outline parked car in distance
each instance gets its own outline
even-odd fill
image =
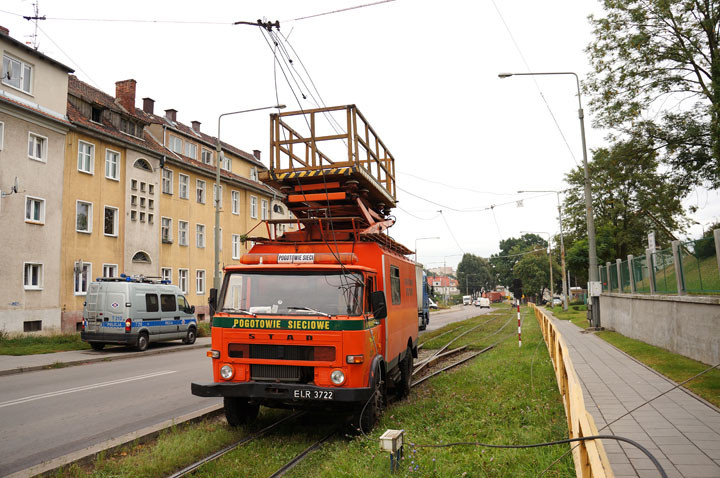
[[[481,308],[490,308],[490,300],[489,298],[481,297],[482,298],[478,298],[476,302],[476,306],[478,306]]]
[[[552,306],[554,307],[557,306],[561,306],[562,304],[562,300],[559,298],[553,298],[552,302]]]
[[[471,305],[472,301],[472,297],[470,295],[466,295],[462,297],[463,303],[463,305]]]
[[[432,309],[438,309],[438,307],[437,303],[432,300],[433,299],[429,299],[429,308]]]

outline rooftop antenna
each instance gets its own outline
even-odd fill
[[[34,21],[34,32],[32,36],[32,47],[36,50],[38,50],[39,45],[37,41],[38,20],[46,20],[45,15],[39,17],[39,1],[37,0],[33,3],[33,7],[34,15],[32,16],[23,16],[23,18],[29,21]]]

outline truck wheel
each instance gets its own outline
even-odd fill
[[[192,327],[188,329],[187,336],[183,339],[183,343],[186,344],[194,344],[196,340],[196,332],[195,328]]]
[[[253,405],[248,403],[247,399],[236,397],[224,397],[224,410],[227,422],[231,427],[235,427],[252,422],[257,418],[259,411],[259,405]]]
[[[99,351],[103,349],[105,345],[105,343],[95,342],[90,342],[90,345],[93,350]]]
[[[139,334],[137,341],[136,347],[138,351],[144,351],[148,348],[149,342],[148,334],[145,332],[143,332]]]
[[[386,403],[385,389],[381,374],[379,367],[375,372],[374,388],[373,393],[368,402],[362,404],[354,415],[353,420],[353,425],[359,425],[361,433],[365,433],[370,432],[381,416]]]
[[[412,350],[408,345],[405,358],[399,365],[401,374],[400,382],[397,386],[397,394],[398,398],[404,398],[409,395],[411,386],[413,366],[413,361]]]

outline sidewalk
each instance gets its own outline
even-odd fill
[[[107,346],[103,351],[86,350],[71,351],[41,354],[18,356],[0,355],[0,376],[17,373],[39,370],[54,367],[59,367],[105,361],[124,359],[157,354],[176,352],[200,348],[209,348],[211,337],[202,337],[197,339],[194,345],[185,345],[178,341],[151,343],[147,350],[143,352],[139,352],[130,347],[116,346]]]
[[[669,477],[720,477],[720,410],[683,389],[676,389],[645,405],[606,428],[602,427],[644,402],[672,388],[675,383],[645,366],[591,333],[587,333],[568,321],[553,319],[553,321],[565,340],[576,372],[582,384],[585,406],[592,415],[600,434],[608,433],[631,439],[646,447],[659,461]],[[649,459],[638,449],[629,444],[605,439],[603,444],[616,477],[658,477],[659,473]]]

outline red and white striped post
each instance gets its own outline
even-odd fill
[[[519,347],[523,346],[522,345],[521,332],[521,322],[520,305],[520,301],[518,298],[517,303],[517,309],[518,329],[518,333]]]

